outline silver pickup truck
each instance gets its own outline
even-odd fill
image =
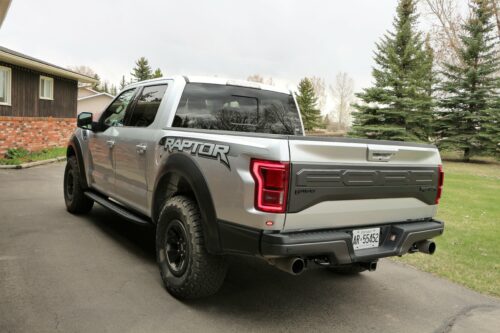
[[[294,95],[289,91],[250,82],[198,77],[174,77],[139,82],[126,87],[99,117],[90,113],[80,113],[77,120],[78,128],[69,142],[64,182],[64,194],[67,211],[76,214],[88,213],[96,202],[135,223],[155,226],[157,260],[165,288],[177,298],[196,298],[214,294],[222,285],[227,269],[225,254],[256,255],[282,270],[295,275],[313,267],[323,267],[339,273],[356,273],[366,270],[375,271],[378,258],[401,255],[417,251],[432,254],[436,247],[431,239],[443,233],[444,224],[434,219],[443,184],[443,172],[439,153],[435,146],[414,143],[344,138],[306,137]]]

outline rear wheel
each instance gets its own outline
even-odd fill
[[[180,299],[191,299],[209,296],[214,294],[220,289],[226,274],[227,266],[223,257],[209,254],[205,248],[200,214],[198,207],[194,201],[184,196],[176,196],[166,202],[160,214],[157,226],[156,237],[156,243],[157,259],[162,279],[165,286],[169,293]]]
[[[76,214],[82,214],[87,213],[93,208],[94,201],[84,195],[84,191],[81,185],[80,180],[79,169],[77,161],[75,156],[70,156],[67,161],[64,177],[64,197],[67,210],[71,213]]]

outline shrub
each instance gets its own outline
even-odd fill
[[[29,151],[23,148],[9,148],[5,154],[5,158],[9,159],[13,159],[20,158],[27,156],[29,153]]]

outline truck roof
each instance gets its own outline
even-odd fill
[[[148,83],[157,83],[163,82],[169,80],[185,80],[186,82],[201,83],[215,84],[222,85],[229,85],[240,86],[264,90],[277,92],[281,93],[290,94],[291,90],[283,87],[275,86],[251,81],[235,79],[217,77],[203,76],[198,76],[186,75],[182,76],[177,76],[165,77],[136,82],[128,85],[123,89],[129,88]]]

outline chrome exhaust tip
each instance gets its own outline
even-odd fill
[[[279,269],[293,275],[300,275],[306,269],[306,265],[304,260],[302,258],[298,257],[293,257],[289,258],[281,258],[270,260],[270,263]]]

